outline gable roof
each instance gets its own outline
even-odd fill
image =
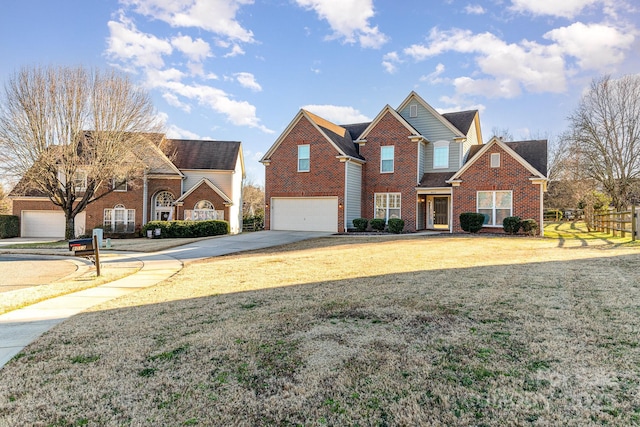
[[[269,163],[271,156],[291,131],[302,119],[306,119],[319,133],[320,135],[334,147],[340,156],[353,158],[355,159],[364,160],[360,155],[353,141],[352,132],[356,132],[362,124],[349,125],[343,126],[337,125],[308,111],[301,109],[283,132],[265,154],[260,161],[262,163]]]
[[[163,152],[175,165],[180,170],[200,169],[233,171],[235,169],[240,151],[241,142],[235,141],[192,140],[191,140],[166,139],[160,144],[160,148]]]
[[[373,121],[369,123],[362,133],[358,136],[358,140],[365,140],[370,131],[374,129],[377,125],[388,112],[390,114],[404,126],[411,134],[416,136],[421,137],[420,133],[406,120],[395,110],[387,104],[379,113]]]
[[[310,112],[305,110],[309,118],[316,124],[318,128],[338,149],[342,154],[351,157],[362,159],[357,150],[354,144],[351,132],[344,126],[337,125]],[[352,126],[351,129],[356,131],[356,127]]]
[[[203,185],[207,185],[219,195],[224,201],[225,205],[229,206],[234,204],[233,202],[223,191],[207,178],[203,178],[194,185],[178,199],[174,203],[183,201],[192,193],[198,188]]]
[[[414,100],[420,104],[435,117],[457,137],[463,138],[466,137],[467,132],[462,131],[447,119],[443,115],[438,112],[414,91],[412,91],[407,97],[400,105],[397,109],[399,111],[403,110],[410,103]],[[468,132],[469,127],[467,127]]]
[[[488,143],[481,145],[475,145],[471,147],[467,160],[463,166],[448,180],[452,181],[458,178],[465,171],[485,152],[493,145],[498,145],[513,157],[526,168],[536,177],[542,179],[546,179],[547,165],[547,140],[537,140],[513,142],[506,143],[494,136]]]

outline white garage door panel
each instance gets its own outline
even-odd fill
[[[336,197],[327,198],[321,197],[310,197],[308,198],[273,198],[271,206],[271,229],[276,230],[319,231],[338,232],[338,201]]]
[[[65,233],[65,217],[63,212],[57,211],[22,211],[21,237],[46,237],[63,238]],[[86,215],[84,211],[75,217],[75,230],[77,236],[85,233],[85,227]]]

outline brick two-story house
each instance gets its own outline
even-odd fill
[[[112,191],[89,204],[75,219],[75,235],[90,233],[93,228],[102,227],[106,232],[127,234],[139,232],[143,225],[152,220],[186,219],[191,220],[218,219],[228,221],[232,233],[242,232],[242,185],[245,173],[241,143],[232,141],[186,140],[168,139],[161,135],[150,142],[144,153],[144,161],[147,166],[142,176],[112,183]],[[19,183],[9,195],[13,202],[13,214],[20,218],[21,237],[62,237],[65,233],[65,219],[63,211],[51,202],[46,195],[23,186]],[[82,177],[78,177],[77,190],[82,191]]]
[[[542,221],[542,195],[546,188],[546,141],[532,141],[505,143],[495,138],[483,145],[478,110],[440,114],[413,91],[396,110],[386,105],[371,123],[337,125],[302,109],[260,161],[265,165],[266,229],[311,230],[338,232],[350,230],[354,218],[404,218],[406,231],[431,229],[460,232],[459,214],[468,211],[485,213],[487,229],[502,228],[502,217],[516,215]]]

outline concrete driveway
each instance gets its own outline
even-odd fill
[[[167,255],[177,259],[186,264],[196,261],[212,257],[282,245],[319,237],[332,236],[331,232],[283,231],[268,231],[244,233],[236,235],[221,236],[214,238],[201,240],[175,248],[163,250],[157,253]]]

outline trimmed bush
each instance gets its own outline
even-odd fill
[[[517,216],[509,216],[511,217],[506,217],[503,221],[503,228],[506,233],[511,234],[517,234],[521,227],[521,218]]]
[[[354,227],[358,232],[362,232],[366,231],[368,224],[368,220],[364,218],[354,218],[352,222]]]
[[[522,230],[527,234],[533,236],[537,234],[537,231],[539,227],[538,224],[535,219],[526,219],[521,222],[521,224]]]
[[[477,233],[483,226],[485,220],[485,216],[483,214],[474,212],[465,212],[460,214],[460,219],[461,227],[464,231],[472,233]]]
[[[375,218],[370,221],[371,228],[374,230],[380,231],[384,231],[385,225],[385,220],[380,218]]]
[[[146,237],[148,230],[160,229],[160,238],[188,238],[212,236],[228,234],[230,230],[229,223],[225,221],[215,220],[209,220],[205,221],[151,221],[144,226],[141,233]]]
[[[405,223],[403,219],[397,218],[392,218],[388,220],[388,231],[392,233],[399,234],[403,231]]]
[[[10,215],[0,215],[0,238],[5,238],[18,237],[20,232],[19,224],[19,220],[18,216]]]

